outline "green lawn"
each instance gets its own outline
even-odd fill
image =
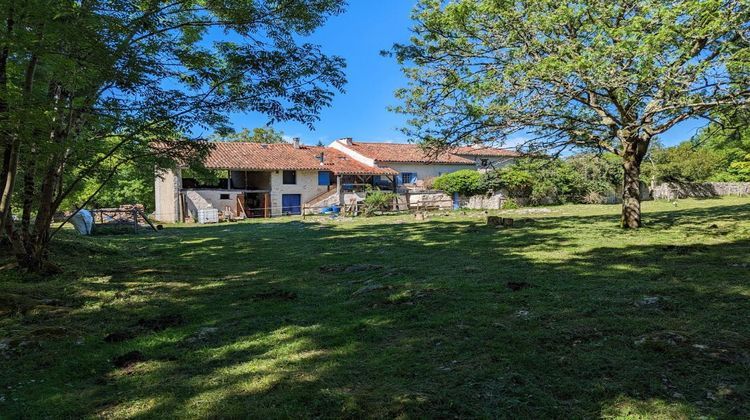
[[[169,227],[160,233],[79,238],[67,231],[54,246],[55,258],[66,271],[56,278],[23,278],[8,269],[0,272],[0,417],[327,417],[681,417],[750,417],[750,198],[645,204],[647,227],[635,233],[617,229],[618,206],[550,206],[551,213],[514,213],[518,226],[504,230],[484,226],[484,213],[442,213],[422,222],[403,215],[344,221],[286,219],[196,227]],[[118,356],[138,350],[141,361],[128,363]]]

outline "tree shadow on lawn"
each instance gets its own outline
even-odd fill
[[[398,416],[591,416],[634,414],[748,416],[748,337],[750,240],[742,238],[715,244],[687,243],[630,244],[614,247],[618,240],[638,239],[638,235],[611,227],[613,216],[545,218],[519,228],[498,231],[471,221],[438,221],[347,226],[293,222],[179,229],[135,247],[123,236],[110,241],[125,251],[120,255],[100,255],[79,261],[82,282],[70,286],[84,305],[65,319],[20,318],[20,324],[78,325],[85,342],[77,346],[75,336],[35,348],[4,361],[13,381],[41,376],[46,379],[11,391],[22,400],[4,403],[17,414],[140,416]],[[648,214],[651,226],[690,226],[705,223],[732,223],[748,216],[747,206]],[[113,344],[101,341],[107,333],[162,314],[182,314],[186,324]],[[148,360],[123,369],[113,368],[110,358],[137,349]],[[581,248],[579,235],[593,230],[592,246]],[[525,282],[530,286],[515,292],[505,286],[509,282]]]

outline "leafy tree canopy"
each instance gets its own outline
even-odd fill
[[[228,142],[239,142],[262,143],[269,144],[280,143],[284,143],[283,132],[275,130],[271,127],[265,127],[261,128],[254,128],[252,131],[246,128],[245,128],[238,132],[231,132],[224,134],[216,134],[211,137],[211,141]]]
[[[270,122],[292,120],[311,126],[318,120],[318,114],[344,86],[343,59],[323,54],[318,46],[301,41],[329,17],[343,11],[344,0],[233,0],[215,1],[193,0],[55,0],[8,0],[0,7],[0,224],[23,268],[40,269],[45,259],[52,215],[70,195],[82,190],[89,181],[101,183],[82,204],[88,203],[124,166],[133,162],[163,168],[178,162],[198,161],[208,148],[207,143],[183,140],[192,132],[226,129],[229,113],[254,111],[266,115]],[[10,222],[10,206],[21,209],[21,224]]]
[[[404,103],[396,109],[410,116],[407,134],[435,147],[502,140],[513,133],[524,132],[528,140],[520,147],[535,152],[556,152],[573,147],[605,150],[621,157],[624,173],[622,225],[630,228],[641,226],[639,181],[641,164],[652,139],[686,119],[707,116],[721,107],[748,107],[750,76],[748,71],[750,7],[747,0],[617,0],[613,1],[501,0],[420,0],[413,14],[415,33],[408,45],[398,45],[393,49],[411,83],[397,93]]]

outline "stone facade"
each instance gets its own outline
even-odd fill
[[[155,187],[156,201],[156,210],[153,215],[154,220],[171,223],[179,221],[180,215],[180,194],[183,195],[187,212],[186,216],[197,217],[197,211],[201,209],[216,209],[222,212],[228,207],[235,214],[237,205],[237,197],[242,195],[247,191],[240,189],[183,189],[179,172],[168,171],[156,179]],[[283,170],[266,172],[268,182],[262,186],[269,190],[271,216],[277,216],[282,215],[282,195],[287,194],[299,194],[303,205],[312,199],[324,193],[335,186],[324,186],[318,185],[318,171],[308,170],[302,170],[296,171],[296,184],[283,184]],[[264,180],[263,176],[253,181],[253,185],[260,185]],[[233,182],[239,185],[240,179],[236,179],[233,173]]]
[[[271,173],[271,191],[270,195],[271,201],[271,212],[272,216],[282,215],[282,195],[287,194],[301,194],[301,202],[303,205],[319,195],[328,191],[328,187],[318,185],[318,171],[296,171],[296,184],[291,185],[287,184],[283,184],[283,171],[279,170]],[[330,187],[335,189],[335,186]]]
[[[459,170],[468,169],[472,170],[477,169],[472,165],[444,164],[431,164],[409,163],[389,163],[387,166],[401,173],[417,173],[417,186],[424,186],[425,181],[429,181],[443,174],[454,172]]]

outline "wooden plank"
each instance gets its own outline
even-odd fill
[[[158,232],[158,230],[153,224],[146,216],[144,213],[140,212],[139,212],[140,214],[146,222],[153,230]]]

